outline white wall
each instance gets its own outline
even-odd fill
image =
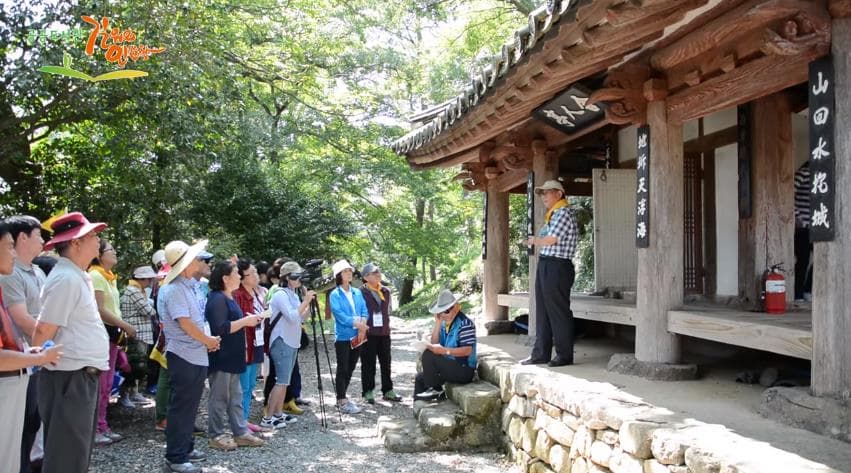
[[[729,295],[734,296],[738,294],[738,195],[737,144],[731,144],[715,150],[716,237],[717,245],[717,283],[716,291],[717,295]]]
[[[629,126],[621,129],[618,132],[618,162],[621,163],[637,159],[637,127],[633,126]]]

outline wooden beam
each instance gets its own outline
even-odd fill
[[[830,13],[833,18],[846,18],[851,17],[851,0],[829,0],[828,6]]]
[[[658,70],[668,70],[689,59],[709,51],[717,49],[726,44],[735,43],[740,37],[748,34],[752,31],[765,28],[777,20],[792,17],[802,11],[810,11],[818,7],[815,2],[800,0],[751,0],[724,14],[688,35],[677,42],[653,54],[651,58],[651,65]]]
[[[494,188],[498,191],[503,192],[507,192],[525,183],[528,177],[528,170],[519,169],[517,170],[511,170],[502,174],[492,181]]]
[[[739,284],[740,298],[749,309],[759,309],[760,280],[764,270],[774,264],[783,263],[790,269],[794,260],[794,191],[793,184],[794,166],[790,108],[787,94],[779,93],[755,101],[753,105],[752,160],[753,190],[752,218],[740,220],[739,271]],[[794,288],[794,272],[786,272],[786,283],[788,288]],[[794,291],[788,290],[787,297],[790,301],[794,296]]]
[[[736,69],[730,73],[719,76],[670,96],[667,100],[668,111],[675,120],[683,122],[703,116],[777,92],[808,80],[808,63],[827,52],[818,48],[807,55],[791,57],[777,56],[765,56]]]
[[[851,136],[847,131],[847,124],[851,122],[851,100],[847,92],[851,87],[851,26],[851,18],[841,18],[833,21],[833,35],[832,54],[835,74],[834,81],[836,93],[835,106],[835,208],[834,213],[835,241],[814,243],[813,278],[813,320],[814,352],[812,368],[812,390],[815,395],[848,399],[851,395],[851,318],[851,237]]]
[[[484,287],[483,310],[486,320],[508,320],[508,310],[497,303],[497,296],[508,291],[509,275],[509,201],[507,192],[499,191],[491,180],[487,189],[487,249],[483,265]]]
[[[701,137],[690,140],[684,143],[684,152],[689,153],[703,153],[711,151],[729,144],[733,144],[737,142],[738,131],[737,126],[732,126],[725,129],[717,131]]]
[[[672,121],[668,114],[664,101],[648,102],[648,123],[650,127],[649,186],[648,206],[650,217],[648,228],[649,238],[649,248],[638,248],[637,317],[635,352],[637,360],[647,362],[676,363],[680,361],[681,350],[679,337],[668,333],[667,312],[679,308],[683,302],[684,289],[683,278],[684,256],[683,252],[684,232],[684,165],[681,122]]]

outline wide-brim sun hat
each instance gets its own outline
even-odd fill
[[[70,212],[56,219],[51,223],[50,228],[54,235],[53,238],[44,244],[44,250],[50,250],[58,243],[66,242],[80,238],[92,232],[98,233],[104,230],[108,226],[104,223],[100,222],[90,222],[81,212]]]
[[[297,262],[293,261],[289,261],[282,265],[278,276],[282,279],[291,274],[295,274],[302,273],[304,270]]]
[[[348,261],[343,258],[332,265],[332,270],[333,276],[335,279],[338,274],[347,269],[354,271],[354,269]]]
[[[203,239],[192,245],[191,246],[184,242],[179,240],[170,242],[164,249],[167,262],[171,267],[162,284],[168,284],[173,280],[187,268],[207,246],[209,240]]]
[[[558,190],[565,194],[564,186],[557,180],[547,180],[544,184],[535,188],[535,194],[541,194],[547,190]]]
[[[432,314],[439,314],[444,312],[459,302],[461,298],[455,295],[447,289],[443,289],[439,294],[437,299],[429,308],[429,312]]]

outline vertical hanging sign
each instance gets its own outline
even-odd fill
[[[484,214],[482,230],[482,259],[486,261],[487,255],[487,250],[488,228],[488,194],[485,190],[483,193],[483,208]]]
[[[529,171],[527,179],[527,216],[526,214],[527,237],[534,236],[534,230],[534,171]],[[527,255],[534,255],[535,250],[533,245],[527,245]]]
[[[649,162],[650,158],[650,129],[647,124],[637,129],[637,162],[636,174],[637,178],[636,197],[636,246],[639,248],[648,248],[650,243],[649,232],[650,213],[649,208],[650,178]]]
[[[809,163],[811,180],[810,199],[810,240],[814,242],[819,241],[833,241],[835,233],[835,164],[834,141],[835,89],[833,62],[831,56],[811,62],[809,70],[809,142],[810,150]]]
[[[737,109],[737,136],[738,158],[738,207],[740,219],[748,219],[752,217],[751,158],[751,122],[750,105],[740,105]]]

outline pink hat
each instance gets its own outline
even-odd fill
[[[53,238],[43,245],[45,250],[50,250],[58,243],[65,242],[80,238],[92,232],[101,232],[106,228],[107,224],[99,222],[91,223],[81,212],[70,212],[54,220],[51,225],[51,229],[54,234]]]

